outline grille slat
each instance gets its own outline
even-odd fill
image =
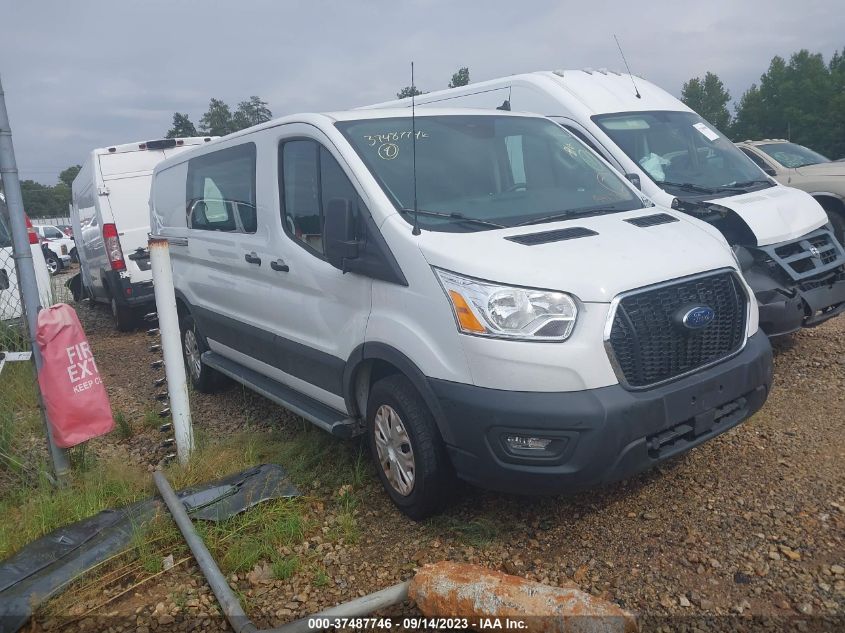
[[[609,341],[615,360],[629,387],[640,388],[668,380],[730,356],[742,346],[745,334],[747,300],[738,279],[730,271],[692,278],[650,288],[627,295],[619,301],[612,325]],[[715,317],[709,325],[699,330],[689,330],[678,323],[677,314],[685,308],[697,305],[707,305],[715,311]]]

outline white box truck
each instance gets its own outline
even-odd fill
[[[492,108],[533,112],[548,116],[583,141],[658,204],[687,213],[716,226],[731,244],[759,304],[761,328],[770,336],[788,334],[803,327],[813,327],[845,311],[845,252],[834,236],[828,218],[821,206],[807,193],[777,183],[766,175],[718,130],[669,93],[642,78],[615,72],[586,70],[531,72],[416,96],[416,106]],[[373,105],[366,108],[410,107],[410,98]]]
[[[150,185],[154,168],[161,160],[210,141],[215,137],[190,137],[136,142],[95,149],[88,156],[72,185],[71,218],[81,271],[75,286],[75,296],[109,304],[116,328],[121,331],[131,330],[142,307],[155,305],[148,248]]]

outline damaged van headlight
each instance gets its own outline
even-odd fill
[[[460,331],[468,334],[520,340],[543,341],[564,341],[571,335],[577,316],[577,307],[573,298],[567,293],[495,284],[466,277],[440,269],[433,268],[449,299]]]

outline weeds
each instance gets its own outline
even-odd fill
[[[301,563],[298,556],[288,556],[279,559],[270,564],[273,576],[276,580],[287,580],[293,576],[299,570]]]
[[[314,574],[314,577],[312,582],[315,587],[320,588],[327,587],[330,583],[330,578],[328,574],[324,568],[318,566]]]
[[[501,527],[497,522],[484,518],[478,518],[467,520],[443,515],[431,519],[428,523],[433,529],[439,532],[449,532],[459,540],[462,544],[480,548],[486,546],[500,535]]]
[[[122,411],[118,411],[113,414],[113,416],[118,433],[119,438],[126,440],[132,437],[133,431],[131,426],[125,415]]]

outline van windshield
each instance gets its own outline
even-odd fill
[[[491,115],[442,115],[416,117],[416,192],[420,228],[442,231],[474,231],[556,220],[588,214],[610,213],[642,208],[643,202],[626,182],[569,133],[550,121],[541,118]],[[412,222],[410,210],[414,207],[414,168],[411,117],[397,117],[340,122],[336,124],[373,174],[385,192],[408,221]]]
[[[760,172],[759,168],[727,138],[694,112],[677,111],[648,111],[644,112],[597,115],[592,118],[610,138],[662,189],[679,196],[720,194],[727,195],[774,186]]]

